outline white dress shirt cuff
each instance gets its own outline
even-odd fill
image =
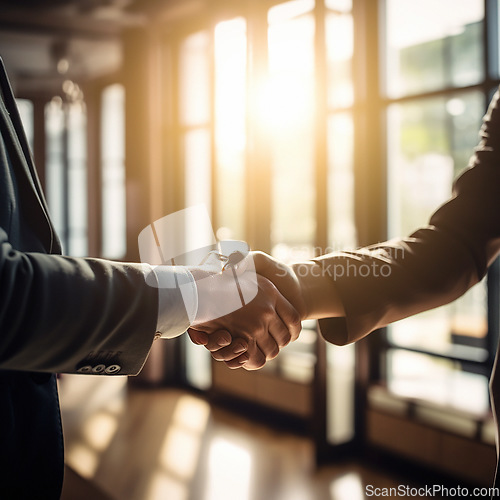
[[[147,282],[151,282],[154,276],[158,290],[158,297],[159,303],[157,325],[157,332],[161,333],[161,338],[173,338],[182,334],[187,330],[194,320],[196,316],[198,308],[198,299],[196,283],[192,274],[187,268],[180,266],[151,266],[147,265],[149,269]]]

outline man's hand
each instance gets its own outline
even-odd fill
[[[211,351],[214,359],[224,361],[231,368],[243,367],[248,370],[254,370],[262,367],[268,359],[272,359],[278,355],[280,349],[297,338],[301,329],[301,316],[285,297],[281,294],[273,283],[261,276],[257,276],[258,291],[256,297],[249,303],[227,315],[204,322],[196,321],[189,331],[191,339],[194,343],[203,344]],[[228,332],[233,340],[226,346],[222,345],[229,340]],[[243,287],[245,280],[240,280]],[[246,345],[248,350],[244,351]]]
[[[212,354],[213,358],[221,361],[225,361],[229,368],[240,368],[248,361],[249,356],[246,352],[248,348],[248,342],[243,338],[235,338],[234,341],[230,333],[224,330],[220,330],[209,334],[189,327],[188,334],[192,342],[197,345],[203,345],[208,350],[213,353],[220,351],[216,354]]]
[[[300,320],[345,316],[344,308],[336,287],[335,282],[329,271],[328,262],[306,261],[288,265],[262,252],[251,252],[256,271],[262,280],[263,276],[275,285],[281,294],[294,307]],[[191,332],[191,339],[196,343],[205,345],[212,352],[212,356],[216,359],[224,361],[231,367],[236,368],[242,365],[248,355],[244,350],[246,338],[236,337],[230,329],[224,331],[217,331],[209,335],[198,332]]]
[[[299,312],[301,320],[310,319],[316,319],[345,316],[344,307],[337,289],[329,264],[328,254],[324,260],[299,262],[287,265],[262,252],[252,252],[256,272],[272,281],[279,290]]]
[[[293,266],[288,265],[263,252],[257,251],[251,253],[255,265],[255,269],[258,274],[265,277],[273,283],[284,297],[293,305],[298,312],[302,320],[307,318],[307,307],[304,295],[303,285],[296,272]]]

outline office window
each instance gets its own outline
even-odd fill
[[[67,222],[68,250],[72,256],[85,256],[87,252],[87,217],[88,195],[87,190],[86,137],[86,110],[83,102],[69,104],[67,111],[67,161],[66,165],[67,173]]]
[[[448,87],[458,87],[476,84],[484,79],[483,53],[484,49],[482,41],[483,32],[484,2],[480,0],[465,0],[458,2],[451,0],[444,0],[437,2],[430,0],[388,0],[386,4],[386,72],[384,76],[387,93],[391,98],[442,89]]]
[[[479,92],[467,92],[422,99],[418,101],[392,105],[389,109],[388,134],[390,203],[388,211],[390,236],[408,234],[427,221],[436,208],[450,197],[452,182],[458,172],[464,168],[477,142],[477,132],[484,109],[484,96]],[[414,317],[393,326],[391,330],[391,339],[399,345],[413,345],[448,352],[461,345],[474,343],[474,347],[486,349],[487,318],[486,311],[486,290],[484,281],[453,304]],[[486,359],[487,351],[475,354]]]
[[[442,405],[475,414],[479,417],[486,415],[489,409],[488,377],[471,371],[464,370],[459,362],[448,359],[435,357],[402,349],[390,349],[387,354],[390,385],[390,390],[396,394],[407,396],[417,399],[429,401],[438,405]]]
[[[354,124],[352,108],[354,104],[354,90],[352,70],[353,46],[353,29],[352,2],[343,0],[326,0],[325,25],[325,58],[327,62],[326,81],[327,109],[326,135],[327,159],[327,219],[328,251],[351,249],[357,247],[357,232],[355,227]],[[329,444],[336,445],[350,441],[354,437],[355,405],[355,345],[339,347],[328,343],[326,349],[326,401],[327,421],[326,436]]]
[[[204,204],[210,213],[212,198],[211,168],[212,164],[211,121],[211,112],[210,47],[211,39],[209,31],[201,31],[190,35],[181,41],[179,53],[179,92],[180,158],[182,170],[184,174],[184,206],[187,207],[200,204]],[[184,342],[186,353],[186,378],[189,384],[200,389],[208,389],[211,384],[211,359],[208,351],[203,350],[192,344],[186,335]],[[191,227],[192,231],[209,233],[213,228],[201,227]]]
[[[353,43],[353,20],[350,1],[326,1],[325,31],[327,70],[327,101],[328,105],[327,132],[328,184],[328,245],[332,250],[350,248],[354,248],[357,243],[356,230],[354,220],[355,199],[354,192],[354,171],[353,167],[354,127],[352,108],[354,101],[354,93],[352,71]]]
[[[46,106],[45,112],[46,128],[46,173],[47,199],[49,210],[57,232],[62,241],[64,252],[76,256],[85,256],[87,252],[87,205],[86,134],[86,109],[83,101],[65,102],[59,97],[55,97]]]
[[[47,201],[52,220],[54,224],[56,231],[61,239],[64,247],[67,247],[65,198],[64,149],[64,114],[62,102],[59,98],[54,98],[51,102],[46,105],[45,115],[46,123],[46,169]]]
[[[30,100],[17,98],[16,102],[19,112],[28,143],[30,147],[31,151],[33,151],[34,131],[34,109],[33,104]]]
[[[305,0],[295,0],[272,7],[268,14],[268,76],[262,97],[265,102],[265,113],[261,117],[270,137],[271,177],[271,243],[274,255],[287,261],[311,256],[315,238],[314,173],[314,113],[315,65],[314,37],[315,27],[313,11],[315,1]]]
[[[257,118],[268,140],[269,154],[269,169],[267,177],[261,181],[270,183],[270,241],[272,254],[285,262],[289,262],[313,257],[316,227],[315,216],[315,142],[314,135],[315,113],[315,25],[314,12],[315,2],[311,0],[294,0],[271,7],[267,14],[267,72],[258,96],[260,109]],[[298,340],[282,351],[279,357],[266,365],[264,369],[286,379],[309,385],[314,379],[316,331],[314,322],[304,322],[302,332]]]
[[[294,0],[283,2],[254,2],[250,10],[230,19],[213,11],[214,22],[199,23],[196,31],[191,24],[167,39],[171,68],[170,72],[172,95],[169,99],[171,110],[172,158],[176,158],[182,179],[182,206],[205,203],[211,215],[219,239],[243,239],[286,261],[310,258],[320,250],[354,247],[357,241],[354,213],[354,92],[352,68],[354,27],[351,2],[347,0]],[[346,443],[353,438],[355,347],[328,346],[324,362],[328,363],[327,398],[328,442],[332,444]],[[319,344],[316,321],[307,321],[298,340],[285,349],[259,373],[272,383],[297,384],[301,394],[310,394],[305,412],[314,412],[313,388],[316,382]],[[189,384],[202,389],[211,387],[210,359],[204,351],[185,341],[186,377]],[[320,189],[326,196],[317,196]],[[256,400],[263,395],[254,393]]]
[[[433,2],[389,0],[385,4],[385,24],[387,28],[382,68],[383,92],[386,99],[387,147],[388,237],[406,235],[426,223],[436,208],[450,196],[452,183],[459,172],[465,168],[478,140],[478,132],[491,89],[484,86],[488,69],[485,65],[484,24],[484,2],[479,0]],[[438,401],[458,408],[480,413],[488,408],[487,387],[491,356],[489,318],[486,279],[452,304],[401,321],[388,328],[389,349],[386,354],[387,382],[390,390],[401,395]],[[490,44],[498,44],[490,32]]]
[[[103,90],[101,100],[101,178],[102,200],[102,255],[111,258],[119,259],[124,257],[126,250],[125,172],[125,118],[124,114],[125,94],[123,86],[119,84],[113,84]]]
[[[246,200],[245,187],[245,158],[247,142],[246,124],[247,76],[247,44],[246,21],[243,17],[220,22],[215,26],[214,39],[215,101],[215,171],[216,183],[215,190],[216,198],[214,203],[216,207],[217,235],[219,239],[245,239],[245,204]]]

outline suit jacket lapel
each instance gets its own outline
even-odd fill
[[[54,231],[48,215],[48,210],[33,163],[13,94],[1,58],[0,59],[0,86],[3,97],[0,101],[0,127],[10,161],[15,172],[23,195],[23,199],[27,202],[30,218],[36,219],[37,230],[49,244],[48,250],[51,251],[54,243]]]

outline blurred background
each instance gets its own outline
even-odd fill
[[[6,63],[52,215],[66,254],[138,261],[138,232],[159,217],[201,202],[208,207],[218,239],[238,239],[287,261],[373,243],[413,231],[451,194],[452,180],[465,167],[477,141],[481,118],[500,80],[498,0],[117,0],[3,0],[0,12],[0,54]],[[115,499],[364,499],[368,482],[388,485],[421,480],[488,486],[493,478],[496,451],[487,385],[499,334],[499,271],[496,263],[486,279],[453,304],[400,322],[350,347],[327,346],[318,334],[316,321],[305,322],[302,337],[259,372],[230,371],[184,337],[155,344],[143,372],[135,379],[61,376],[60,381],[68,466],[74,474]]]

